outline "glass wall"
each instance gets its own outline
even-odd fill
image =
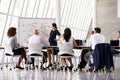
[[[54,7],[53,1],[55,0],[1,0],[0,5],[0,44],[4,43],[4,42],[6,38],[6,33],[7,29],[11,26],[18,27],[18,18],[21,17],[39,18],[55,18],[54,13],[53,15]],[[64,28],[68,27],[72,30],[72,34],[75,38],[80,39],[86,39],[87,34],[90,26],[91,20],[91,1],[89,0],[74,0],[76,1],[70,0],[60,0],[60,4],[61,8],[60,12],[61,24],[60,28],[59,28],[61,33],[63,33]]]

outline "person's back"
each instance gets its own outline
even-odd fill
[[[66,42],[66,41],[62,36],[59,41],[59,44],[58,44],[60,48],[60,45],[68,45],[74,46],[73,42],[74,38],[72,37],[71,36],[68,42]],[[61,55],[61,53],[60,51],[58,55]],[[72,53],[69,54],[73,55],[73,51]],[[62,51],[65,52],[66,52],[66,50]],[[67,46],[67,47],[68,47],[69,46]],[[63,53],[62,52],[62,54],[63,54]]]
[[[69,43],[73,44],[73,37],[70,37],[69,42]],[[62,43],[66,43],[65,39],[64,38],[60,38],[62,39]]]
[[[86,64],[88,62],[90,67],[90,70],[93,70],[93,65],[90,59],[90,55],[92,55],[95,48],[95,45],[99,43],[104,43],[105,40],[105,37],[102,34],[100,34],[101,30],[99,27],[97,27],[93,29],[95,30],[94,34],[91,35],[90,39],[89,39],[89,42],[87,46],[91,46],[92,51],[86,50],[84,51],[85,53],[80,54],[83,56],[81,56],[82,58],[81,59],[83,59],[83,60],[81,60],[81,61],[79,65],[80,65],[80,69],[84,68]],[[85,62],[85,65],[81,67],[81,66]],[[84,61],[82,62],[82,61]],[[82,64],[81,63],[82,63]]]
[[[60,43],[58,44],[62,44],[69,43],[73,45],[73,46],[77,46],[77,44],[73,37],[71,37],[71,30],[68,28],[67,27],[64,31],[64,33],[62,37],[60,38],[58,42]],[[65,65],[65,69],[66,71],[68,67],[69,67],[70,70],[72,70],[73,66],[73,64],[71,58],[66,58],[68,59],[62,58],[60,59],[62,60],[64,67]],[[66,60],[68,60],[70,64],[70,66],[69,66],[68,65],[66,62]],[[68,57],[69,54],[61,54],[64,55],[64,56],[67,55]],[[62,53],[58,53],[60,54]]]
[[[23,69],[25,69],[21,67],[20,64],[23,58],[25,59],[25,62],[27,62],[26,53],[23,47],[19,47],[18,42],[17,44],[16,32],[16,28],[14,27],[10,27],[7,32],[7,36],[8,38],[6,42],[6,44],[10,45],[12,47],[13,55],[21,55],[19,58],[19,59],[16,65],[16,68]]]
[[[34,35],[29,37],[29,44],[34,43],[43,44],[44,46],[48,46],[47,42],[45,41],[44,36],[43,38],[40,34],[39,36],[39,32],[38,29],[34,29],[33,32]]]
[[[91,46],[94,51],[94,49],[96,44],[101,43],[103,43],[105,39],[105,38],[102,34],[98,33],[94,33],[96,34],[91,35],[90,40]]]
[[[12,36],[14,37],[9,37],[6,42],[6,44],[10,44],[12,48],[13,49],[18,48],[17,40],[16,36]]]
[[[41,43],[41,38],[42,40],[41,36],[37,35],[34,35],[29,38],[29,43]]]
[[[41,44],[41,45],[44,45],[46,47],[48,46],[47,41],[45,41],[44,37],[41,36],[41,35],[39,35],[39,32],[38,29],[35,29],[33,30],[33,36],[31,36],[29,37],[29,44]],[[31,58],[32,64],[34,70],[35,69],[35,66],[34,66],[34,58]],[[46,54],[43,54],[46,55]],[[45,52],[44,53],[45,53]]]

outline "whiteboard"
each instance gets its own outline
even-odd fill
[[[44,38],[48,41],[49,34],[51,29],[50,28],[51,24],[55,22],[55,19],[53,18],[24,18],[20,17],[18,21],[18,40],[19,44],[23,46],[27,46],[29,37],[33,35],[32,31],[33,33],[33,29],[38,28],[40,32],[40,35],[44,36]]]

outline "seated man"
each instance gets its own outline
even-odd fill
[[[29,40],[29,44],[34,43],[40,44],[38,43],[40,43],[44,45],[45,47],[48,46],[48,45],[43,36],[39,35],[39,33],[38,29],[34,29],[33,32],[33,36],[30,36]],[[35,69],[34,62],[34,58],[31,58],[32,64],[32,68]],[[44,53],[44,55],[45,55],[45,54]]]
[[[95,48],[95,45],[99,43],[104,43],[105,39],[105,38],[101,33],[100,35],[101,29],[99,27],[95,27],[97,28],[94,28],[94,34],[91,35],[89,40],[87,44],[87,46],[91,46],[91,48],[92,50],[87,52],[87,53],[84,54],[84,56],[80,56],[84,58],[85,62],[89,64],[90,68],[89,70],[91,71],[92,69],[93,71],[93,67],[94,68],[90,59],[90,56],[93,52]],[[81,66],[83,64],[78,65]],[[82,67],[79,68],[82,69]],[[85,65],[84,64],[84,66],[85,66]],[[83,68],[84,68],[84,67],[83,66]]]

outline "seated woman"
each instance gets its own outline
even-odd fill
[[[6,44],[10,44],[13,50],[15,56],[16,55],[21,55],[21,58],[20,56],[17,64],[16,63],[16,68],[21,69],[25,69],[21,67],[20,64],[23,58],[25,59],[25,62],[27,62],[26,53],[24,49],[24,48],[21,47],[20,49],[19,46],[17,42],[16,33],[16,28],[12,27],[10,27],[7,32],[8,40],[7,38]]]
[[[63,43],[70,42],[72,44],[74,45],[72,46],[77,46],[77,44],[73,37],[71,35],[71,30],[68,28],[67,27],[64,31],[64,32],[63,36],[59,39],[58,43],[61,44],[65,44]],[[67,70],[68,67],[71,71],[73,67],[73,64],[71,58],[67,58],[68,62],[69,60],[70,65],[69,68],[67,62],[66,64],[66,59],[65,58],[61,58],[61,60],[64,66],[65,66],[65,70]]]

